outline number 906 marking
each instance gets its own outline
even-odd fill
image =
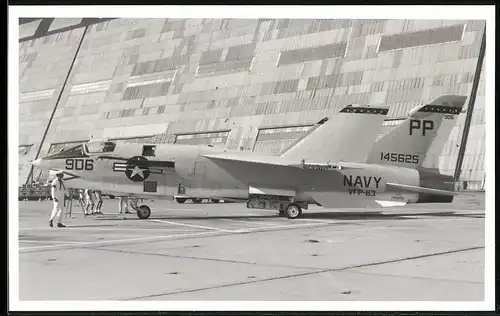
[[[93,169],[93,159],[66,159],[66,164],[65,168],[68,170],[83,170],[92,171]]]

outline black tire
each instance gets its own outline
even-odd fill
[[[182,204],[186,202],[187,199],[183,198],[178,198],[176,199],[177,203],[178,203]]]
[[[218,199],[211,199],[211,202],[214,203],[219,203],[220,200]]]
[[[298,218],[302,215],[302,211],[301,207],[298,204],[294,203],[290,203],[286,208],[285,213],[286,217],[290,219],[294,219]]]
[[[198,198],[194,199],[192,199],[193,203],[198,204],[200,204],[202,201],[202,199]]]
[[[146,219],[150,217],[151,213],[151,209],[146,205],[142,205],[138,207],[136,211],[139,219]]]

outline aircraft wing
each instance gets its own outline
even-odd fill
[[[292,166],[292,162],[287,161],[277,156],[272,156],[256,155],[252,153],[240,153],[242,152],[230,153],[226,152],[226,153],[207,154],[203,156],[212,160],[221,160],[237,162],[259,164],[275,165],[284,166]]]
[[[435,189],[417,186],[406,185],[394,183],[387,183],[387,187],[390,188],[396,189],[399,191],[403,191],[411,193],[418,193],[431,194],[436,195],[449,196],[453,195],[454,196],[459,194],[460,193],[446,190]]]
[[[278,156],[254,154],[254,153],[237,152],[231,153],[225,153],[207,154],[203,156],[212,160],[222,160],[237,163],[262,164],[267,165],[289,167],[298,168],[308,170],[313,170],[334,171],[342,169],[359,169],[355,167],[347,167],[339,164],[308,162],[300,162],[288,160]]]

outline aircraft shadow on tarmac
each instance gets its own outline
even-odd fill
[[[301,218],[306,219],[320,219],[343,220],[410,220],[415,219],[410,217],[430,216],[437,217],[450,217],[473,218],[484,218],[484,213],[479,213],[459,214],[454,211],[447,211],[443,212],[430,212],[408,213],[407,212],[386,214],[379,212],[311,212],[303,213]],[[287,219],[283,216],[279,216],[276,212],[276,214],[262,215],[240,215],[212,216],[208,215],[202,216],[151,216],[150,219],[159,220],[203,220],[226,219],[240,220],[251,219],[263,219],[282,218]],[[99,218],[103,220],[123,220],[123,218]],[[143,220],[133,217],[127,217],[126,220]]]

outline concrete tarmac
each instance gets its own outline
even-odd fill
[[[135,214],[118,215],[118,200],[105,200],[102,209],[105,215],[84,217],[75,201],[71,216],[64,219],[67,228],[50,228],[47,223],[53,202],[20,202],[19,237],[19,284],[21,301],[56,300],[153,300],[161,301],[208,300],[268,301],[273,300],[296,301],[482,301],[484,297],[484,225],[485,202],[483,193],[470,193],[449,204],[414,205],[374,210],[328,210],[313,206],[295,221],[280,217],[273,211],[247,209],[244,204],[232,204],[154,202],[150,219],[141,221]]]

